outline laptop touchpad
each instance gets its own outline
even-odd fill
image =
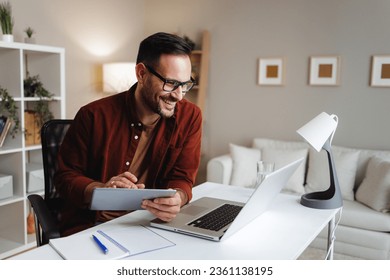
[[[204,207],[192,205],[190,206],[185,208],[180,211],[180,213],[186,214],[189,215],[196,215],[203,212],[204,211],[209,209],[206,207]]]

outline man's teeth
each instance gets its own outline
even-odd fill
[[[163,102],[169,105],[173,105],[174,103],[175,102],[171,102],[168,100],[163,100]]]

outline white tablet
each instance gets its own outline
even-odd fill
[[[142,201],[146,199],[151,199],[161,197],[169,197],[173,196],[176,192],[176,190],[168,189],[137,189],[115,188],[96,188],[93,192],[90,207],[91,210],[109,210],[113,211],[130,210],[137,210],[142,209],[141,206]]]

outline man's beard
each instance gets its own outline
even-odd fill
[[[151,111],[159,115],[164,118],[169,118],[173,116],[174,112],[174,110],[170,111],[165,110],[165,112],[162,108],[159,101],[162,100],[163,100],[163,98],[159,98],[157,101],[154,99],[149,97],[154,97],[153,93],[152,92],[149,88],[144,88],[141,93],[141,96],[144,103]],[[163,101],[162,101],[160,102],[165,102]]]

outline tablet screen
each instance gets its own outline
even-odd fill
[[[142,201],[146,199],[152,199],[160,197],[169,197],[173,196],[176,192],[176,190],[168,189],[137,189],[115,188],[96,188],[93,192],[90,206],[90,210],[119,211],[140,210]]]

